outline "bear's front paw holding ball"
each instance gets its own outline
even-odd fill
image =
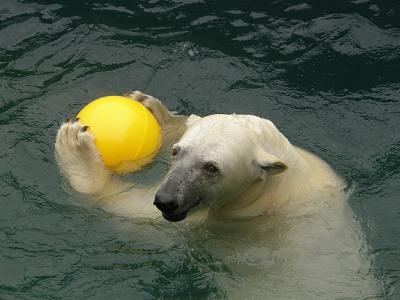
[[[100,192],[111,178],[111,172],[105,167],[100,155],[95,146],[93,136],[87,131],[88,127],[81,125],[77,119],[72,121],[68,120],[62,124],[57,134],[55,146],[55,154],[57,162],[63,174],[74,189],[81,193],[90,194],[94,194]]]
[[[132,92],[128,92],[124,94],[124,96],[141,103],[155,116],[161,127],[170,122],[174,117],[174,115],[170,112],[168,110],[164,104],[158,99],[152,96],[143,93],[139,91],[134,91]]]

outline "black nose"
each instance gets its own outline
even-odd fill
[[[167,214],[169,214],[173,212],[177,209],[179,205],[178,204],[175,200],[171,200],[163,199],[158,195],[156,193],[155,199],[153,203],[156,207],[164,213]]]

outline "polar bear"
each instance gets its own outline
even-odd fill
[[[121,208],[121,213],[136,216],[149,216],[159,209],[166,220],[173,221],[182,221],[190,211],[203,211],[208,218],[227,219],[239,219],[281,213],[303,202],[309,202],[322,195],[340,193],[345,187],[344,183],[325,162],[316,156],[291,144],[271,121],[253,115],[221,114],[210,115],[202,118],[195,115],[187,117],[173,115],[158,99],[137,91],[126,95],[134,101],[140,101],[153,112],[161,126],[164,148],[172,146],[171,152],[173,160],[171,168],[159,185],[146,188],[132,188],[132,184],[123,181],[106,169],[94,144],[94,139],[77,120],[64,122],[57,135],[55,147],[57,161],[62,173],[75,190]],[[129,204],[123,203],[126,195],[136,193],[137,204],[129,198]]]
[[[144,187],[131,182],[123,176],[113,174],[105,167],[97,150],[92,136],[78,120],[67,120],[60,128],[56,137],[55,150],[56,159],[62,173],[74,190],[94,200],[105,209],[119,215],[140,218],[163,218],[169,221],[177,222],[189,218],[194,223],[216,224],[219,232],[215,239],[199,233],[197,244],[225,262],[239,274],[244,274],[239,281],[228,278],[223,274],[213,275],[230,299],[265,299],[266,294],[272,299],[324,299],[343,298],[356,299],[374,297],[379,293],[378,285],[370,272],[371,264],[364,254],[366,246],[360,227],[347,204],[344,181],[319,157],[291,144],[271,121],[253,115],[219,114],[202,117],[192,115],[188,117],[174,115],[157,99],[137,91],[124,95],[142,103],[154,114],[162,128],[163,145],[160,153],[169,153],[164,159],[169,167],[160,183]],[[190,232],[197,231],[191,227]]]

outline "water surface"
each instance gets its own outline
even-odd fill
[[[235,113],[257,114],[272,120],[292,142],[318,154],[333,166],[354,189],[349,203],[362,226],[374,275],[383,285],[383,291],[376,296],[385,299],[400,298],[400,204],[399,200],[400,186],[400,7],[397,1],[356,0],[352,1],[204,1],[200,0],[148,1],[32,1],[2,0],[0,4],[0,193],[0,296],[7,299],[112,298],[222,298],[227,295],[214,278],[217,273],[241,283],[249,278],[235,277],[234,271],[213,256],[181,228],[149,221],[124,219],[83,204],[63,186],[53,159],[53,140],[61,120],[72,116],[88,101],[104,95],[119,94],[131,89],[144,91],[160,98],[173,110],[188,114]],[[258,297],[249,291],[248,298]]]

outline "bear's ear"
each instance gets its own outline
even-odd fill
[[[201,117],[200,117],[196,115],[193,114],[189,116],[186,122],[186,126],[189,128],[190,127],[195,123],[200,120],[201,120]]]
[[[279,174],[283,172],[288,168],[286,164],[274,155],[268,153],[261,149],[257,149],[256,152],[256,162],[261,168],[264,171],[269,175],[275,175]]]

